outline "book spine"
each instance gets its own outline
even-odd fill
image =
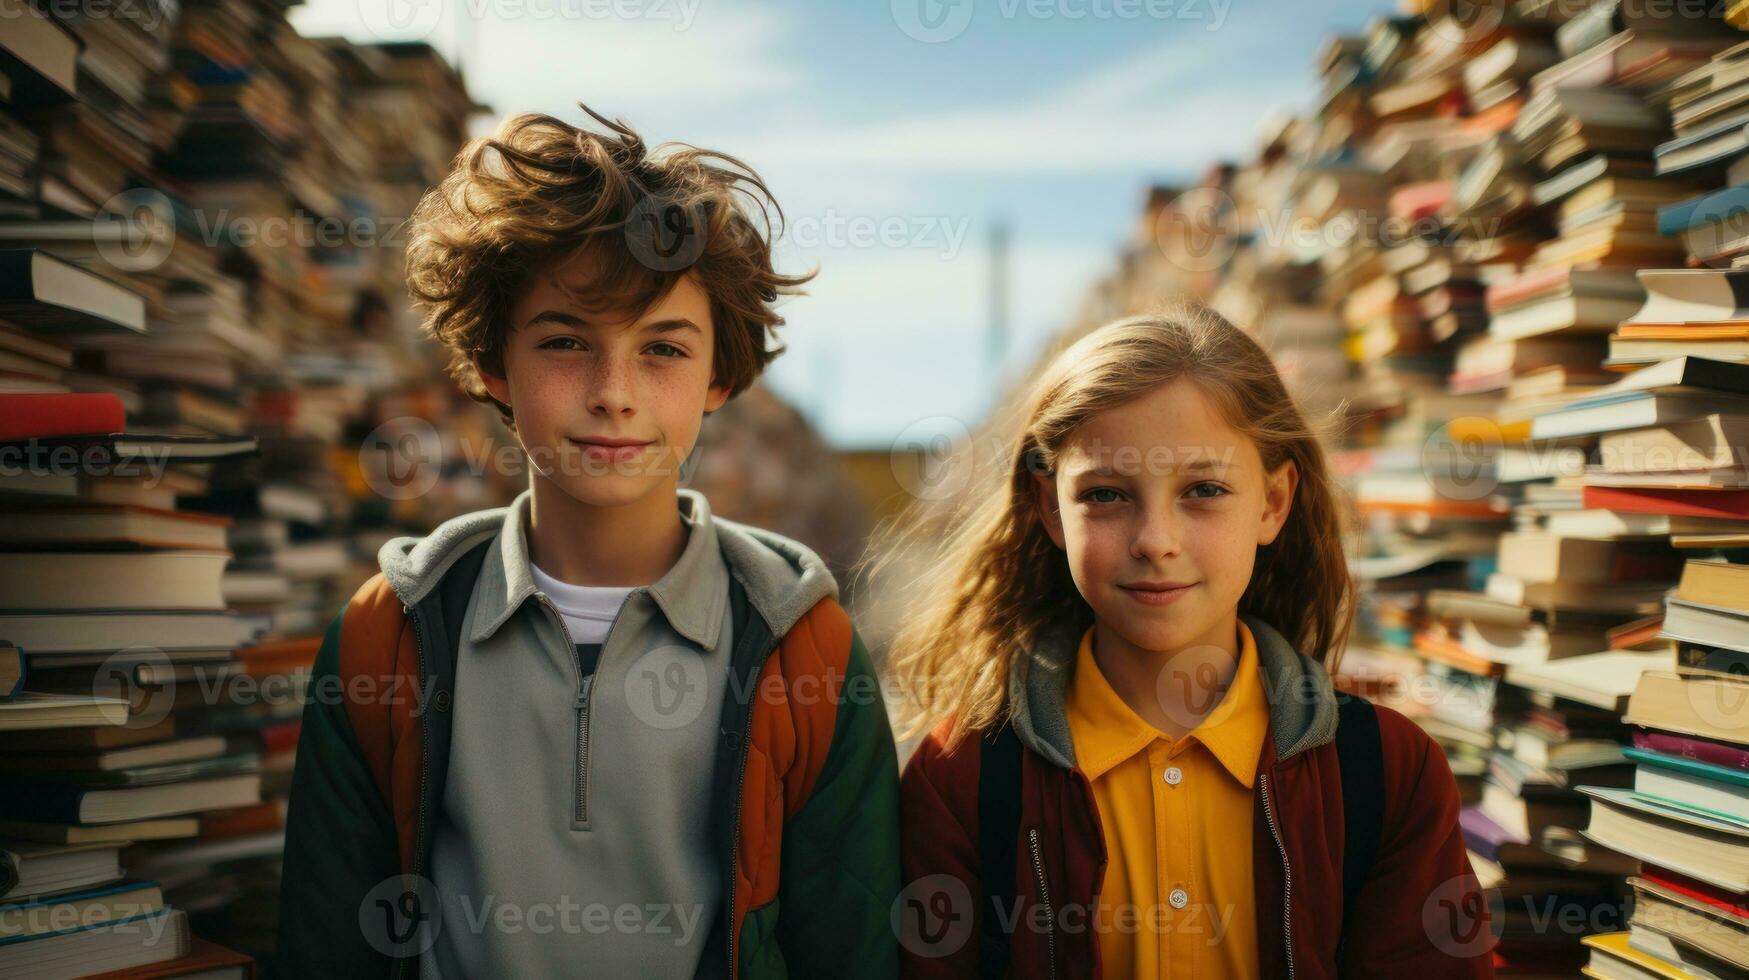
[[[1749,772],[1749,749],[1741,749],[1706,740],[1653,731],[1635,731],[1633,737],[1634,748],[1670,755]]]

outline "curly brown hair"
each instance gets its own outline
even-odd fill
[[[449,372],[471,399],[496,406],[507,427],[516,428],[510,408],[488,394],[475,364],[501,377],[510,310],[535,275],[587,254],[592,281],[578,301],[587,311],[635,317],[661,299],[683,275],[693,274],[710,298],[715,331],[712,384],[739,394],[783,351],[773,331],[785,321],[772,307],[780,295],[794,293],[815,274],[783,275],[773,269],[770,244],[781,234],[782,210],[754,170],[733,157],[683,144],[662,144],[652,154],[636,131],[579,103],[580,108],[610,132],[597,133],[536,112],[509,118],[494,136],[470,140],[457,155],[451,172],[422,198],[411,217],[406,269],[408,288],[424,317],[424,329],[449,350]]]

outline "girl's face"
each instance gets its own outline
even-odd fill
[[[1040,513],[1053,542],[1065,551],[1074,582],[1105,630],[1140,651],[1171,653],[1201,644],[1234,649],[1237,606],[1251,578],[1258,546],[1272,542],[1287,519],[1298,474],[1291,461],[1268,473],[1252,440],[1229,425],[1213,402],[1188,378],[1179,378],[1119,407],[1095,415],[1076,428],[1059,454],[1055,475],[1037,477]]]

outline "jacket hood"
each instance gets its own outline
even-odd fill
[[[731,574],[743,584],[750,602],[778,637],[783,635],[820,599],[838,596],[837,582],[823,561],[807,546],[778,534],[712,515],[706,498],[696,490],[680,488],[676,505],[689,520],[708,522],[714,529],[720,551]],[[492,540],[512,525],[520,532],[532,501],[532,490],[524,490],[510,505],[465,513],[441,523],[426,536],[408,535],[392,538],[379,549],[378,562],[386,579],[406,608],[415,605],[431,592],[454,562],[476,545]],[[526,554],[526,543],[517,545],[517,553]],[[518,520],[508,521],[515,509]]]
[[[1250,614],[1239,616],[1253,634],[1270,710],[1270,725],[1278,761],[1333,740],[1339,715],[1333,685],[1321,663],[1299,652],[1274,627]],[[1020,741],[1053,764],[1066,769],[1075,767],[1075,756],[1067,718],[1066,696],[1082,634],[1071,628],[1048,628],[1030,650],[1022,650],[1011,665],[1009,687],[1013,729]]]

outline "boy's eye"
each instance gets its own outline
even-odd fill
[[[537,346],[541,349],[568,350],[579,350],[583,349],[578,338],[567,336],[561,336],[548,339]]]
[[[1105,487],[1096,487],[1084,492],[1081,496],[1081,500],[1092,503],[1115,503],[1122,499],[1122,494],[1113,488]]]
[[[1225,495],[1230,492],[1224,487],[1219,484],[1210,482],[1198,483],[1189,489],[1192,495],[1201,499],[1212,499],[1221,495]],[[1206,494],[1197,494],[1196,491],[1205,489],[1215,491],[1214,493]]]
[[[687,356],[687,352],[682,348],[674,344],[667,342],[658,342],[647,349],[664,357],[683,357]]]

